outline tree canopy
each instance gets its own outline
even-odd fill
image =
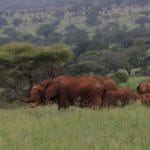
[[[62,69],[64,65],[68,63],[71,59],[73,55],[73,54],[69,47],[66,46],[62,44],[53,45],[49,46],[37,46],[27,43],[9,43],[0,47],[0,62],[1,80],[3,80],[3,84],[1,84],[2,88],[12,88],[18,95],[18,90],[21,86],[25,86],[25,82],[28,86],[28,89],[31,89],[32,85],[36,82],[43,79],[44,78],[51,78],[49,77],[54,76],[58,73],[55,71],[58,71]],[[59,70],[54,70],[54,69],[58,69]]]

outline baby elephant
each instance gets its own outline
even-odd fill
[[[141,104],[146,106],[150,106],[150,93],[146,93],[144,94],[140,94],[139,97]]]
[[[146,81],[138,85],[137,90],[138,93],[141,94],[150,93],[150,81]]]
[[[104,97],[102,105],[105,107],[112,106],[116,106],[121,105],[119,106],[124,106],[130,103],[132,103],[136,101],[137,97],[136,93],[130,89],[119,89],[115,91],[110,91],[106,92],[106,93]]]

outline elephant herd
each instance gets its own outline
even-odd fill
[[[115,81],[108,77],[101,77],[85,75],[83,76],[71,76],[61,75],[63,76],[58,76],[52,79],[45,80],[36,85],[35,84],[31,90],[31,98],[24,102],[31,103],[31,107],[35,107],[41,105],[50,105],[54,103],[58,104],[58,109],[64,108],[65,109],[69,107],[70,106],[89,107],[94,109],[98,109],[101,107],[117,106],[119,105],[123,106],[130,103],[134,103],[136,100],[140,100],[140,102],[144,105],[150,105],[150,82],[144,82],[139,85],[136,92],[130,89],[126,88],[122,89],[118,87],[117,83]]]

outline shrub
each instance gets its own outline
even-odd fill
[[[120,83],[127,82],[127,81],[129,77],[128,73],[125,71],[117,71],[119,72],[115,72],[112,76],[113,79]]]

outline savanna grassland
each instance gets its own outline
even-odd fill
[[[147,107],[138,106],[130,106],[123,108],[115,108],[107,110],[103,109],[99,111],[95,111],[90,109],[81,109],[73,107],[66,111],[58,111],[56,106],[50,107],[40,107],[35,109],[27,108],[20,108],[5,110],[5,109],[0,111],[0,149],[5,150],[44,150],[48,149],[55,150],[77,150],[75,149],[84,150],[121,150],[148,150],[150,147],[150,109]]]
[[[111,76],[116,78],[121,87],[131,88],[135,90],[139,83],[143,81],[150,81],[150,5],[149,0],[112,0],[48,0],[1,0],[0,3],[0,150],[150,150],[150,107],[143,107],[138,101],[136,104],[127,106],[122,108],[102,108],[98,111],[87,108],[82,109],[75,107],[71,107],[65,111],[58,111],[57,105],[41,107],[37,107],[33,109],[18,100],[21,96],[25,97],[30,97],[30,90],[33,85],[48,78],[52,78],[60,74],[78,75],[85,74]],[[125,79],[122,84],[122,79]]]
[[[70,107],[69,110],[63,111],[58,111],[57,106],[47,107],[39,107],[32,109],[27,106],[19,107],[21,108],[16,107],[8,109],[1,109],[0,112],[0,149],[5,150],[43,150],[47,149],[54,150],[102,150],[144,150],[148,150],[150,147],[150,111],[149,107],[142,107],[138,101],[135,105],[127,106],[123,108],[114,108],[106,109],[104,108],[98,111],[86,108],[82,109],[74,107]],[[131,78],[128,83],[131,87],[135,87],[135,85],[130,85],[134,81],[141,81],[148,78],[145,77],[141,78]]]

